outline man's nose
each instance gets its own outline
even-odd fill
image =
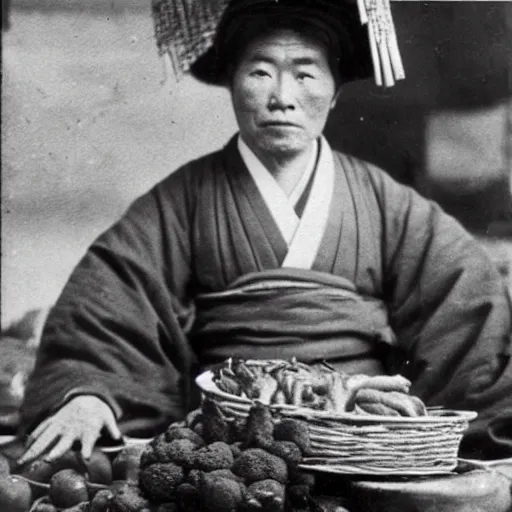
[[[270,92],[269,103],[269,110],[286,110],[290,109],[293,110],[295,106],[292,81],[287,77],[284,76],[277,78]]]

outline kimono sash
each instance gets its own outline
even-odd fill
[[[391,345],[396,341],[388,323],[387,311],[383,302],[377,299],[361,296],[350,281],[344,278],[312,270],[283,268],[248,274],[238,279],[224,291],[204,294],[197,297],[195,322],[190,337],[193,347],[201,361],[208,363],[234,356],[245,358],[297,358],[302,361],[337,360],[370,357],[379,341]]]

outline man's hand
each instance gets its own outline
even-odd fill
[[[19,460],[18,464],[24,464],[40,457],[46,452],[50,450],[44,458],[48,461],[57,459],[70,449],[75,442],[79,441],[81,445],[81,453],[85,460],[90,457],[96,442],[105,427],[114,439],[119,439],[121,434],[118,428],[114,414],[110,407],[103,401],[95,396],[87,395],[81,395],[72,399],[58,410],[55,414],[44,421],[32,432],[28,438],[26,451]]]

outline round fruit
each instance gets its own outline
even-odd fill
[[[2,455],[7,459],[10,465],[11,472],[19,473],[19,465],[17,462],[22,456],[25,451],[25,446],[23,442],[19,441],[15,441],[4,445],[1,448]]]
[[[27,466],[20,472],[21,476],[33,481],[48,484],[55,471],[50,463],[43,460],[35,460]],[[32,485],[32,498],[35,499],[42,497],[47,493],[46,489]]]
[[[112,484],[112,465],[108,456],[104,453],[98,450],[94,450],[89,460],[85,462],[89,482],[98,483],[108,485]]]
[[[49,495],[52,502],[57,508],[67,508],[72,507],[82,502],[87,501],[89,497],[86,479],[83,475],[72,469],[64,469],[54,474],[50,481],[50,486]]]
[[[51,463],[43,460],[36,460],[31,462],[28,466],[24,467],[20,474],[24,477],[37,482],[45,483],[49,483],[51,478],[55,471]]]
[[[13,475],[11,475],[0,479],[0,511],[19,512],[26,512],[29,510],[32,500],[32,495],[30,485],[22,479]]]
[[[50,463],[53,469],[52,474],[65,469],[73,469],[80,474],[87,475],[89,481],[109,485],[112,481],[112,469],[109,457],[99,450],[94,450],[89,460],[84,460],[78,451],[70,450],[59,458]]]
[[[53,474],[54,474],[64,469],[72,469],[81,474],[85,474],[87,471],[87,467],[85,462],[78,452],[74,450],[69,450],[60,457],[51,462],[53,469]]]

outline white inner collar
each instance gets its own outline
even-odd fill
[[[313,165],[304,173],[294,192],[298,199],[304,190],[315,168],[316,161],[318,160],[317,168],[309,195],[301,219],[296,213],[294,208],[295,204],[284,192],[272,175],[263,165],[239,136],[238,147],[242,158],[288,247],[288,253],[282,263],[282,267],[311,268],[318,252],[327,223],[333,193],[334,175],[334,163],[332,150],[324,136],[316,144],[316,151],[314,151]]]
[[[295,207],[307,186],[316,166],[319,149],[319,144],[316,139],[312,144],[312,149],[308,163],[300,178],[288,196],[283,193],[293,207]],[[281,188],[273,176],[243,139],[240,134],[238,137],[238,148],[245,164],[253,177],[264,174],[269,175],[275,182]]]

